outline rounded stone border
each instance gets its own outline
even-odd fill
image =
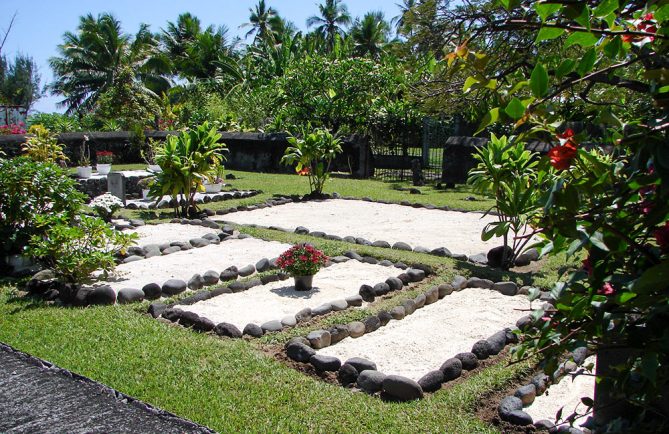
[[[58,375],[70,378],[75,381],[90,385],[99,390],[100,394],[125,404],[137,407],[151,414],[182,426],[189,429],[196,429],[202,432],[209,433],[216,433],[209,428],[192,421],[182,418],[168,411],[159,408],[84,376],[57,366],[52,363],[18,350],[7,344],[0,342],[0,350],[17,356],[23,359],[30,364],[42,370]]]
[[[229,191],[213,194],[210,196],[205,196],[196,198],[196,204],[204,204],[212,202],[216,202],[235,199],[252,197],[261,193],[261,190],[248,190],[244,191],[236,190]],[[172,197],[171,198],[163,199],[157,202],[152,202],[143,206],[135,202],[131,202],[126,205],[126,209],[135,210],[145,210],[158,209],[173,208],[175,205],[175,201]]]
[[[155,318],[161,317],[185,327],[190,327],[197,331],[206,332],[213,331],[216,335],[234,338],[240,338],[245,335],[256,339],[267,333],[281,331],[316,317],[362,305],[363,301],[373,301],[375,298],[400,289],[405,285],[423,280],[431,270],[429,266],[418,264],[411,268],[402,263],[393,263],[389,261],[380,261],[372,257],[362,257],[352,250],[343,255],[331,258],[327,266],[352,260],[356,260],[360,262],[398,268],[405,271],[396,277],[391,277],[373,286],[367,285],[362,285],[358,294],[342,300],[335,300],[312,309],[307,307],[292,315],[279,319],[271,320],[259,325],[252,323],[247,324],[241,332],[234,324],[223,322],[215,325],[211,320],[198,314],[173,307],[179,305],[191,305],[223,294],[241,292],[257,286],[280,280],[287,280],[290,276],[283,272],[244,282],[235,282],[231,285],[213,290],[202,290],[191,296],[171,304],[153,303],[148,307],[148,313]],[[272,264],[271,268],[276,268],[275,261],[264,258],[256,264]]]
[[[500,353],[507,345],[518,342],[517,333],[510,328],[506,328],[474,344],[470,352],[460,353],[445,361],[438,370],[427,372],[418,382],[399,375],[386,375],[377,371],[375,362],[357,357],[343,362],[335,357],[317,355],[315,350],[332,345],[349,336],[356,338],[368,333],[372,333],[388,323],[391,319],[400,320],[410,316],[416,310],[445,298],[453,292],[472,287],[494,290],[508,296],[512,296],[523,293],[514,282],[495,282],[474,277],[468,279],[458,274],[450,284],[435,285],[413,299],[406,299],[389,311],[381,311],[360,321],[335,325],[329,329],[313,331],[306,336],[293,338],[284,347],[285,355],[295,362],[310,363],[318,372],[336,371],[339,383],[345,387],[354,387],[374,395],[378,394],[381,398],[392,401],[409,401],[422,398],[424,394],[439,390],[442,384],[459,378],[464,370],[471,370],[478,367],[478,362]],[[400,279],[408,279],[411,273],[407,272]],[[336,334],[336,340],[331,339]]]
[[[503,420],[517,426],[527,426],[532,425],[539,430],[548,430],[552,432],[557,429],[554,423],[547,419],[534,421],[531,415],[522,410],[532,405],[537,396],[543,395],[549,389],[551,385],[556,384],[564,377],[577,370],[585,361],[590,354],[586,347],[580,347],[572,351],[567,360],[561,363],[558,368],[551,376],[541,373],[534,375],[529,382],[517,388],[512,395],[504,397],[499,403],[497,409],[499,417]],[[584,431],[574,427],[569,427],[569,433],[580,434]]]

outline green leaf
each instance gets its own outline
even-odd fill
[[[619,303],[623,304],[632,299],[638,296],[636,295],[638,294],[631,292],[622,292],[618,297],[618,299]]]
[[[654,18],[659,22],[665,21],[665,20],[669,19],[669,4],[665,4],[657,9],[654,13]]]
[[[576,61],[572,59],[564,59],[558,67],[555,73],[557,77],[561,78],[573,71],[576,65]]]
[[[648,269],[632,284],[631,289],[637,293],[642,293],[648,290],[653,290],[665,286],[669,279],[669,260],[665,260],[665,261]]]
[[[535,3],[534,8],[537,13],[543,22],[548,17],[561,9],[562,6],[559,4],[553,4]]]
[[[489,111],[483,118],[475,134],[476,135],[485,129],[486,127],[495,122],[499,119],[499,113],[500,109],[498,108],[494,108]]]
[[[569,47],[573,45],[579,45],[585,48],[590,47],[596,44],[599,39],[593,33],[587,32],[574,32],[566,39],[565,44],[565,48]]]
[[[514,97],[505,108],[505,111],[508,116],[515,120],[520,119],[524,115],[525,111],[525,107],[521,101],[516,97]]]
[[[565,30],[560,28],[550,27],[542,27],[539,31],[536,38],[535,42],[539,43],[538,42],[546,40],[550,40],[555,39],[564,34]]]
[[[619,5],[618,0],[604,0],[594,9],[593,14],[594,16],[599,18],[604,17],[616,11]]]
[[[612,59],[616,58],[623,48],[622,43],[620,36],[616,36],[610,40],[604,47],[603,49],[605,53],[608,57]]]
[[[336,91],[333,89],[329,89],[328,92],[329,97],[332,99],[337,95]]]
[[[537,63],[534,68],[531,74],[530,81],[530,87],[534,96],[538,98],[542,97],[547,93],[548,87],[548,74],[545,68],[541,63]]]
[[[575,71],[582,77],[589,73],[593,69],[596,59],[596,52],[594,48],[591,48],[584,54]]]
[[[468,76],[463,86],[463,91],[464,93],[468,92],[473,85],[479,82],[477,79],[472,76]]]

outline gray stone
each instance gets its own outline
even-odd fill
[[[467,283],[467,279],[463,276],[457,275],[457,277],[456,275],[451,283],[451,285],[455,291],[458,291],[464,289]]]
[[[424,392],[434,392],[440,389],[442,384],[444,380],[444,373],[440,370],[435,370],[429,372],[419,379],[418,382]]]
[[[498,268],[502,267],[502,259],[505,254],[504,252],[506,251],[506,258],[510,258],[513,254],[512,248],[508,246],[500,246],[492,248],[488,251],[487,255],[488,265],[492,267]]]
[[[520,287],[517,293],[517,295],[528,295],[529,293],[533,288],[534,287],[530,286],[525,285],[525,286]]]
[[[247,335],[253,337],[258,338],[263,336],[264,332],[261,327],[255,324],[251,323],[249,323],[244,327],[243,331],[243,335]]]
[[[297,234],[305,235],[309,233],[309,231],[306,227],[300,226],[298,226],[295,230],[294,232]]]
[[[349,251],[344,253],[344,256],[354,260],[362,261],[363,257],[356,252],[354,251]]]
[[[390,267],[394,265],[393,264],[390,260],[383,260],[379,261],[378,265],[386,267]]]
[[[513,329],[507,328],[505,330],[506,344],[515,344],[519,342],[519,338],[517,333],[519,333],[518,329],[511,330]]]
[[[305,363],[309,362],[312,356],[316,355],[316,351],[312,348],[302,343],[295,342],[290,344],[286,348],[286,353],[289,358],[293,360],[298,362]]]
[[[362,306],[363,302],[363,298],[359,295],[353,295],[355,296],[350,296],[345,299],[349,307],[357,307]]]
[[[387,241],[379,240],[375,241],[372,244],[373,247],[390,248],[391,246]]]
[[[343,241],[350,243],[355,244],[357,243],[356,238],[351,236],[345,236],[344,238],[343,236]]]
[[[339,342],[349,336],[349,332],[348,327],[344,325],[339,324],[327,329],[330,333],[331,339],[331,346]]]
[[[403,306],[397,306],[393,308],[392,308],[389,313],[390,313],[391,317],[396,320],[401,320],[407,315]]]
[[[433,303],[439,300],[439,294],[438,287],[433,287],[429,289],[429,290],[425,292],[425,297],[426,299],[425,304],[428,305]]]
[[[238,272],[239,276],[246,277],[252,275],[256,271],[254,266],[250,264],[245,266],[238,270]]]
[[[379,260],[373,257],[368,256],[364,256],[362,260],[363,263],[369,263],[367,264],[377,265],[379,261]]]
[[[407,273],[402,273],[396,277],[401,281],[403,285],[407,285],[410,283],[410,279]]]
[[[332,307],[332,310],[336,312],[346,310],[348,307],[348,303],[344,300],[335,300],[330,303]]]
[[[119,291],[117,296],[117,300],[119,304],[124,304],[142,301],[145,297],[144,293],[141,289],[133,288],[124,288]]]
[[[406,274],[408,275],[411,282],[419,282],[424,279],[425,279],[426,275],[425,271],[419,269],[413,268],[406,270]]]
[[[482,265],[487,265],[488,261],[487,256],[485,253],[478,253],[480,254],[470,255],[468,258],[469,262]]]
[[[404,270],[408,268],[408,267],[405,263],[401,262],[397,262],[393,265],[397,268]]]
[[[148,312],[153,318],[157,318],[160,317],[167,307],[165,304],[161,303],[153,303],[149,306],[148,311]]]
[[[260,278],[261,284],[266,285],[266,284],[279,281],[279,276],[276,274],[271,274],[263,276]]]
[[[279,320],[271,320],[266,322],[261,325],[261,329],[265,332],[275,332],[283,330],[283,326]]]
[[[483,360],[487,359],[490,355],[491,347],[490,343],[486,340],[478,340],[472,347],[471,351],[479,360]]]
[[[462,372],[462,361],[457,358],[452,358],[447,360],[441,365],[440,369],[442,372],[444,377],[443,381],[446,382],[459,378]]]
[[[362,321],[364,323],[365,327],[365,333],[369,333],[374,331],[381,327],[381,323],[377,315],[373,315],[366,318]]]
[[[129,246],[127,250],[128,255],[131,255],[144,256],[145,252],[143,248],[138,246]],[[46,271],[48,270],[43,270]]]
[[[471,370],[475,369],[478,365],[478,360],[475,354],[468,352],[463,353],[459,353],[454,357],[461,361],[462,365],[462,369],[467,370]]]
[[[402,402],[420,399],[423,397],[423,391],[420,385],[413,380],[397,375],[389,375],[384,380],[382,384],[382,390],[386,396]]]
[[[142,288],[143,294],[144,292],[145,299],[152,300],[160,298],[161,294],[161,286],[155,283],[149,283]]]
[[[255,268],[258,272],[263,272],[268,270],[272,267],[271,266],[269,259],[265,258],[262,259],[256,263]]]
[[[216,271],[210,270],[206,272],[205,272],[203,276],[202,276],[204,283],[204,284],[208,286],[217,284],[219,281],[219,273]]]
[[[426,298],[424,294],[419,294],[414,300],[415,305],[416,309],[419,309],[425,306]]]
[[[349,335],[353,338],[357,338],[364,335],[365,333],[365,324],[359,321],[355,321],[348,324],[347,327],[349,331]]]
[[[382,384],[386,377],[386,375],[376,370],[364,370],[359,373],[357,380],[357,387],[366,392],[370,394],[373,394],[382,390]]]
[[[338,371],[337,376],[339,382],[342,386],[347,387],[355,383],[359,375],[358,371],[352,366],[348,364],[343,364]]]
[[[579,347],[572,351],[572,357],[574,362],[578,365],[582,365],[587,357],[588,353],[587,348],[585,347]]]
[[[350,260],[351,259],[345,256],[334,256],[336,257],[331,257],[330,260],[334,263],[342,263],[346,262]]]
[[[165,255],[167,255],[178,252],[182,250],[181,247],[177,246],[171,246],[167,248],[162,250],[162,254]]]
[[[546,431],[553,432],[554,429],[555,431],[555,425],[552,421],[545,419],[538,421],[534,422],[534,426],[537,430],[542,431]]]
[[[167,296],[172,296],[177,295],[185,291],[187,287],[187,283],[182,280],[178,279],[170,279],[163,284],[161,289],[163,294]]]
[[[536,386],[531,383],[520,387],[515,391],[514,396],[518,398],[522,401],[524,407],[531,405],[534,401],[536,397]]]
[[[329,371],[333,372],[339,370],[341,366],[341,361],[335,357],[317,354],[315,354],[308,360],[314,367],[318,372],[324,372]]]
[[[203,317],[198,317],[195,321],[192,327],[196,331],[203,332],[205,333],[214,330],[216,326],[213,321],[207,318]]]
[[[354,367],[359,373],[368,370],[377,370],[377,367],[375,363],[371,361],[364,358],[358,357],[354,357],[349,359],[344,363],[350,365]]]
[[[465,254],[457,253],[453,253],[451,257],[452,258],[456,260],[463,261],[467,261],[468,259],[467,255]]]
[[[506,416],[502,417],[502,419],[515,425],[524,426],[532,425],[533,421],[532,417],[527,413],[521,410],[516,410],[507,414]]]
[[[522,402],[519,398],[512,396],[507,396],[501,400],[498,409],[498,413],[500,417],[504,420],[506,420],[506,416],[512,412],[522,410],[523,406]]]
[[[431,251],[431,250],[425,247],[421,246],[415,246],[413,250],[414,252],[419,253],[429,254]]]
[[[281,324],[286,327],[295,327],[297,324],[297,320],[295,315],[287,315],[281,319]]]
[[[489,355],[497,355],[502,351],[506,344],[506,332],[503,330],[494,334],[486,339],[490,346],[489,351]]]
[[[320,231],[314,231],[310,233],[311,236],[319,238],[323,238],[327,235],[324,232]]]
[[[214,241],[216,240],[220,241],[218,235],[213,233],[208,233],[204,235],[201,237],[210,241]],[[216,228],[218,227],[217,225]]]
[[[441,247],[432,250],[429,252],[433,255],[441,257],[450,257],[453,255],[452,254],[449,249],[445,247]]]
[[[184,327],[191,327],[198,321],[200,317],[196,313],[189,311],[183,311],[179,313],[178,318],[179,324],[183,326]]]
[[[514,266],[517,267],[523,267],[529,265],[530,265],[531,261],[530,257],[531,256],[523,254],[519,254],[514,261]]]
[[[477,288],[490,289],[494,286],[494,282],[488,279],[483,279],[476,277],[472,277],[468,279],[466,284],[466,288]]]
[[[210,245],[211,241],[204,238],[195,238],[190,240],[189,241],[189,242],[193,247],[198,248],[204,247]]]
[[[310,332],[307,336],[312,348],[317,349],[326,348],[324,347],[330,346],[331,342],[331,336],[328,330],[317,330]]]
[[[249,286],[248,282],[244,282],[236,281],[234,282],[233,282],[228,286],[230,290],[234,293],[235,293],[241,292],[246,290],[250,287]]]
[[[522,254],[530,259],[530,261],[536,261],[539,259],[540,255],[539,251],[535,248],[531,248],[529,249],[528,249],[524,252]]]
[[[392,247],[393,249],[405,251],[412,251],[412,250],[411,246],[406,243],[402,242],[397,242],[392,245]]]
[[[494,284],[492,289],[501,293],[508,296],[513,296],[517,294],[518,289],[517,285],[513,282],[498,282]]]
[[[236,266],[231,266],[226,269],[220,274],[219,279],[222,281],[229,281],[237,279],[238,275],[239,275],[238,270]]]
[[[365,238],[356,237],[356,244],[368,246],[372,244],[371,241],[364,239]]]
[[[391,277],[387,279],[386,279],[385,283],[389,286],[389,290],[392,291],[396,291],[402,289],[403,285],[402,281],[396,277]]]
[[[107,285],[103,285],[95,288],[87,294],[86,299],[86,303],[92,305],[113,305],[116,301],[117,296],[115,292],[111,287]]]
[[[390,288],[388,284],[384,282],[382,282],[377,284],[373,287],[375,296],[382,296],[390,292]]]
[[[145,259],[144,258],[143,256],[133,255],[131,256],[129,256],[124,259],[123,259],[122,263],[126,264],[129,263],[135,262],[141,260]]]
[[[210,296],[209,298],[211,298],[219,296],[225,294],[230,294],[233,292],[227,287],[219,287],[209,292]]]
[[[331,303],[324,303],[324,304],[312,309],[312,316],[318,316],[325,315],[331,312],[333,308]]]
[[[525,315],[517,320],[516,325],[517,328],[521,330],[525,330],[532,326],[534,322],[533,318],[529,315]]]
[[[377,313],[381,326],[384,326],[388,324],[393,318],[390,313],[384,310],[382,310]]]
[[[295,343],[299,343],[307,346],[310,347],[310,343],[309,342],[305,337],[301,336],[297,336],[292,338],[283,346],[287,349],[290,344]]]
[[[414,313],[416,309],[416,304],[414,300],[404,300],[402,303],[402,307],[403,307],[405,311],[405,315],[410,315]]]
[[[311,320],[312,316],[312,313],[311,308],[308,308],[308,307],[301,310],[295,315],[296,319],[298,322],[302,322]]]
[[[201,289],[204,285],[204,278],[199,274],[194,274],[189,280],[187,284],[188,288],[192,290],[197,290]],[[218,279],[218,274],[217,276],[217,281]]]
[[[375,289],[369,285],[364,284],[360,287],[359,292],[359,294],[364,301],[369,302],[373,302],[375,298]]]
[[[448,295],[449,295],[453,292],[453,288],[452,285],[448,284],[444,283],[446,284],[440,284],[438,287],[438,293],[439,299],[441,299]]]

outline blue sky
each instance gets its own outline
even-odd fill
[[[230,34],[243,36],[248,29],[238,29],[239,25],[248,21],[249,9],[257,4],[257,0],[196,0],[188,1],[166,0],[77,0],[0,0],[0,28],[4,35],[13,12],[17,12],[16,19],[3,49],[3,54],[12,57],[18,52],[32,56],[38,65],[43,84],[52,80],[52,75],[48,63],[48,58],[57,54],[56,47],[62,40],[62,34],[66,31],[75,31],[80,16],[89,13],[111,12],[121,21],[124,31],[135,34],[141,22],[150,24],[152,31],[157,32],[169,21],[175,21],[179,13],[190,12],[200,18],[204,25],[226,25],[230,30]],[[318,13],[317,0],[267,0],[267,4],[277,10],[281,16],[293,22],[299,29],[306,30],[305,20],[310,16]],[[398,14],[397,0],[347,0],[346,4],[352,17],[361,16],[372,10],[382,10],[388,20]],[[56,103],[60,98],[46,95],[35,104],[33,111],[49,112],[62,110],[56,108]]]

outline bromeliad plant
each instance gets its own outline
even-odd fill
[[[277,262],[278,266],[293,276],[311,276],[316,274],[321,268],[327,262],[328,258],[323,252],[308,244],[297,244],[281,254]]]
[[[288,141],[291,146],[287,148],[281,160],[283,164],[291,165],[295,164],[295,169],[298,174],[308,176],[311,195],[321,195],[323,190],[324,184],[328,180],[330,175],[329,171],[332,160],[342,152],[341,143],[340,139],[336,138],[326,129],[317,129],[310,133],[302,133],[303,138],[289,137]]]

